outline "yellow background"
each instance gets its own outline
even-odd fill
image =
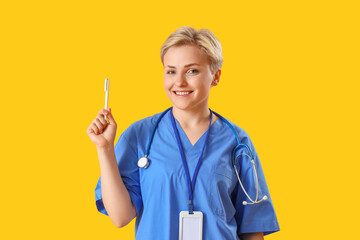
[[[0,6],[1,42],[0,46],[1,112],[1,210],[0,239],[134,239],[134,222],[121,229],[116,228],[108,217],[98,212],[95,205],[94,191],[100,172],[96,149],[85,131],[104,104],[104,77],[110,78],[109,105],[118,124],[117,138],[132,122],[162,111],[171,106],[162,87],[162,67],[159,55],[160,46],[171,32],[183,25],[211,29],[222,43],[224,60],[220,82],[212,91],[209,106],[247,131],[252,139],[260,157],[279,222],[281,231],[270,235],[265,239],[355,239],[358,234],[359,212],[359,85],[359,6],[353,1],[140,1],[1,1]]]

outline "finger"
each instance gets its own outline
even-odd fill
[[[97,126],[94,121],[93,121],[91,125],[91,127],[97,136],[99,134],[99,130]]]
[[[87,130],[87,134],[91,134],[95,133],[92,127],[92,125],[91,123]]]
[[[94,122],[98,128],[100,133],[102,133],[104,128],[104,126],[97,117],[94,121]]]
[[[107,119],[108,119],[110,124],[112,125],[116,125],[115,118],[114,120],[113,116],[111,112],[111,108],[110,107],[107,115]]]
[[[102,123],[104,127],[109,123],[105,120],[105,119],[103,115],[99,114],[96,118]]]
[[[99,115],[102,115],[103,117],[106,116],[107,118],[108,111],[109,113],[108,109],[103,109],[99,110]],[[106,119],[105,121],[108,123]]]
[[[101,109],[101,111],[100,109],[98,113],[102,115],[107,115],[108,114],[108,110],[106,109]]]

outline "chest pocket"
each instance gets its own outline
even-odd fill
[[[210,201],[210,205],[213,212],[218,216],[227,220],[228,221],[232,219],[236,211],[231,199],[231,194],[236,186],[237,180],[233,167],[232,168],[230,159],[226,158],[221,158],[218,164],[213,166],[211,172],[211,176],[210,183],[211,181]]]

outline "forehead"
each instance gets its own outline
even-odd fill
[[[196,63],[202,65],[208,65],[209,61],[207,56],[199,47],[191,45],[184,45],[182,46],[174,46],[168,49],[168,50],[164,56],[164,66],[170,65],[172,66],[179,67],[192,63]]]

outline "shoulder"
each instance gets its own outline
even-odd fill
[[[158,119],[159,119],[163,112],[160,112],[148,117],[136,121],[129,126],[123,133],[123,136],[124,134],[126,138],[130,138],[137,137],[141,136],[142,138],[146,137],[151,134],[151,132],[155,125]]]
[[[153,129],[162,112],[161,113],[157,113],[153,115],[139,120],[132,123],[129,127],[125,129],[118,139],[115,148],[121,148],[125,146],[129,146],[135,151],[133,152],[138,152],[138,149],[145,149],[146,145]]]
[[[231,134],[233,137],[235,133],[238,138],[240,143],[247,145],[249,149],[253,156],[257,156],[257,154],[255,148],[251,139],[250,138],[249,134],[241,127],[229,120],[221,116],[219,120],[217,120],[222,122],[221,129],[222,127],[223,131],[223,134],[225,134],[228,136]],[[238,151],[241,151],[242,148],[239,148]],[[228,132],[226,133],[224,133],[224,132]]]
[[[235,131],[237,135],[238,135],[240,139],[243,138],[249,138],[249,136],[247,132],[244,129],[233,122],[225,117],[220,115],[221,114],[216,114],[218,115],[220,119],[216,120],[222,122],[222,124],[221,122],[223,128],[228,128],[230,132],[231,131]]]

